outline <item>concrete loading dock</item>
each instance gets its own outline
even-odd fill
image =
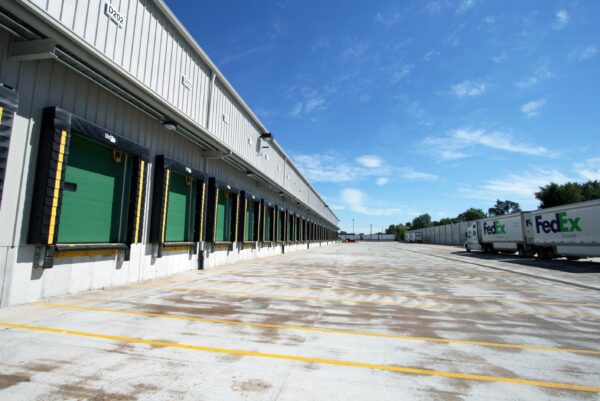
[[[359,243],[321,248],[202,272],[187,272],[172,277],[0,310],[0,358],[2,365],[0,399],[83,399],[284,400],[307,399],[355,400],[439,399],[448,400],[533,400],[598,399],[600,390],[600,271],[597,263],[489,258],[485,255],[467,255],[454,248],[433,245],[386,243]]]
[[[9,0],[0,2],[0,227],[0,306],[29,302],[46,297],[108,287],[181,272],[326,245],[336,240],[337,218],[270,133],[161,0],[74,1]]]

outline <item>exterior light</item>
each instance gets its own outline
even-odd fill
[[[163,120],[162,124],[165,129],[169,131],[173,131],[177,130],[177,125],[174,121],[168,120],[164,121]]]
[[[265,141],[270,142],[274,140],[272,133],[261,133],[260,135],[260,139]]]
[[[246,174],[249,178],[250,177],[254,176],[254,173],[252,171],[248,170],[247,172],[246,170]]]

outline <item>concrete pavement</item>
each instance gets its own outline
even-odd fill
[[[326,400],[533,400],[600,399],[600,263],[557,261],[547,262],[461,252],[459,248],[430,245],[390,243],[358,243],[333,246],[125,286],[0,310],[0,400]]]

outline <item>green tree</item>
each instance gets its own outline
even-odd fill
[[[520,206],[517,202],[515,202],[508,200],[502,201],[498,199],[494,207],[488,209],[489,216],[498,216],[508,214],[515,212],[521,211]]]
[[[582,184],[574,182],[570,182],[563,184],[551,183],[543,187],[540,187],[540,191],[535,193],[536,198],[541,202],[539,208],[545,208],[580,202],[597,199],[600,199],[600,182],[596,180]]]
[[[469,208],[464,212],[458,215],[456,219],[459,222],[463,222],[477,220],[487,217],[484,211],[480,209],[476,208]]]
[[[411,229],[417,229],[424,228],[428,227],[432,225],[431,220],[431,216],[426,213],[414,218],[411,225]]]
[[[404,235],[407,230],[407,227],[401,224],[396,225],[392,224],[385,230],[385,234],[394,234],[396,239],[398,240],[402,240],[404,239]]]

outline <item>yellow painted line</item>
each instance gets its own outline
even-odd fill
[[[365,336],[426,342],[473,345],[479,346],[533,350],[563,352],[593,355],[600,355],[600,351],[581,349],[573,349],[543,346],[487,342],[482,341],[460,340],[431,337],[423,337],[402,335],[387,333],[381,333],[336,329],[315,327],[249,322],[186,316],[137,311],[104,308],[75,305],[40,302],[34,302],[35,305],[46,307],[102,312],[151,317],[167,318],[206,323],[225,324],[229,325],[279,329],[284,330],[293,330],[315,332]]]
[[[1,124],[3,113],[3,107],[0,106],[0,124]]]
[[[59,149],[54,186],[52,203],[50,215],[49,229],[47,241],[47,244],[53,244],[55,230],[56,220],[56,216],[58,211],[58,207],[60,191],[60,186],[62,175],[63,165],[63,161],[66,143],[67,133],[64,129],[61,133]]]
[[[281,354],[266,353],[234,349],[220,348],[163,341],[148,340],[97,333],[68,330],[3,322],[0,322],[0,326],[19,329],[46,332],[123,342],[150,345],[154,346],[224,354],[235,355],[318,364],[351,367],[375,370],[390,371],[416,375],[433,376],[476,381],[516,384],[575,391],[600,392],[600,387],[535,380],[485,375],[433,370],[389,365],[383,365],[370,363],[329,359]]]
[[[244,283],[237,281],[218,281],[216,280],[208,282],[201,279],[192,281],[214,284],[227,284],[231,283],[240,286],[245,286],[255,288],[270,288],[290,290],[298,290],[341,293],[365,295],[376,295],[397,296],[415,298],[449,299],[458,300],[483,301],[518,302],[516,303],[568,306],[600,307],[600,304],[594,303],[582,303],[563,301],[542,301],[532,300],[512,299],[499,297],[461,296],[429,295],[416,294],[412,293],[394,292],[380,292],[358,291],[338,289],[321,288],[315,287],[292,287],[277,285],[256,285],[249,283]],[[183,280],[179,282],[187,282]]]
[[[167,217],[167,211],[168,203],[169,191],[170,171],[168,168],[166,171],[165,196],[164,194],[163,216],[163,222],[161,240],[164,243],[166,227]]]
[[[212,241],[215,242],[216,240],[217,227],[218,215],[218,206],[219,192],[219,188],[216,188],[215,193],[215,204],[213,229],[213,236]]]
[[[138,243],[140,222],[142,215],[141,217],[142,198],[144,186],[144,174],[145,164],[144,160],[140,160],[140,173],[139,184],[137,204],[136,221],[135,228],[134,243]]]
[[[600,315],[595,314],[564,312],[542,311],[531,311],[515,309],[474,307],[461,305],[447,305],[414,303],[410,303],[399,301],[381,301],[356,299],[321,297],[314,297],[295,295],[269,294],[267,293],[255,293],[243,291],[234,291],[214,290],[194,288],[141,285],[138,287],[180,291],[189,291],[209,293],[216,293],[228,295],[236,295],[250,296],[264,298],[298,299],[322,302],[334,302],[339,303],[343,302],[360,303],[382,305],[397,305],[405,308],[418,309],[423,309],[427,308],[434,309],[444,309],[507,314],[549,315],[567,317],[592,317],[600,320]]]

